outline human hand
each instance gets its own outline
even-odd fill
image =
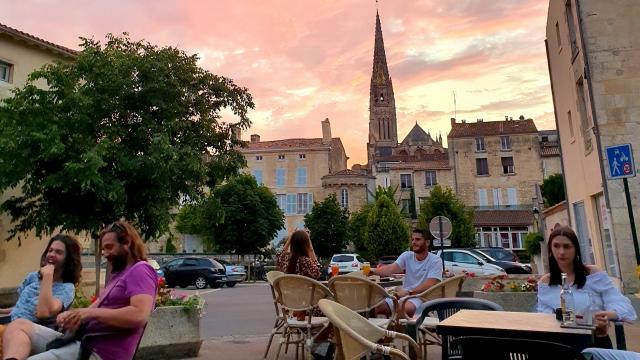
[[[403,289],[397,289],[395,293],[395,297],[399,299],[409,295],[409,292],[407,290]]]
[[[83,308],[81,309],[74,309],[67,311],[63,312],[59,314],[56,320],[57,324],[65,331],[75,332],[80,326],[87,317],[89,309],[87,308]]]
[[[42,277],[43,278],[47,277],[51,277],[52,278],[55,271],[55,265],[51,264],[47,264],[40,269],[40,273]]]
[[[605,336],[608,334],[609,318],[610,314],[606,311],[599,311],[594,313],[594,324],[596,328],[595,332],[595,336]]]

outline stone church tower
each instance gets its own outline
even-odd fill
[[[392,81],[389,75],[386,58],[380,20],[378,12],[376,12],[376,23],[373,68],[370,87],[369,124],[369,138],[367,146],[368,162],[371,166],[375,157],[388,156],[392,154],[393,150],[398,144],[396,111],[395,100]]]

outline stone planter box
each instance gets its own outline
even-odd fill
[[[537,292],[490,292],[474,291],[474,298],[478,298],[488,300],[501,305],[505,311],[522,312],[534,312],[534,307],[537,301]]]
[[[185,308],[181,306],[157,307],[149,321],[135,358],[140,360],[151,359],[177,359],[197,357],[202,343],[200,335],[200,319],[198,311]]]
[[[5,288],[0,288],[0,308],[5,308],[12,307],[17,302],[18,296],[17,287],[9,287]]]

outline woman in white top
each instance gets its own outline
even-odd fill
[[[549,237],[548,246],[550,273],[543,276],[538,285],[538,300],[536,308],[537,312],[554,313],[560,306],[561,273],[567,273],[567,280],[571,285],[574,296],[575,309],[580,310],[591,306],[591,309],[596,310],[593,314],[596,327],[595,347],[612,348],[612,344],[607,333],[610,320],[635,320],[637,315],[629,299],[625,297],[619,292],[605,272],[592,265],[586,265],[582,262],[578,239],[574,231],[568,227],[562,226],[553,230]]]

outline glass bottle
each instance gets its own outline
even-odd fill
[[[575,305],[573,292],[568,282],[567,276],[566,272],[561,274],[562,282],[562,288],[560,294],[560,300],[562,312],[563,323],[569,325],[575,325]]]

